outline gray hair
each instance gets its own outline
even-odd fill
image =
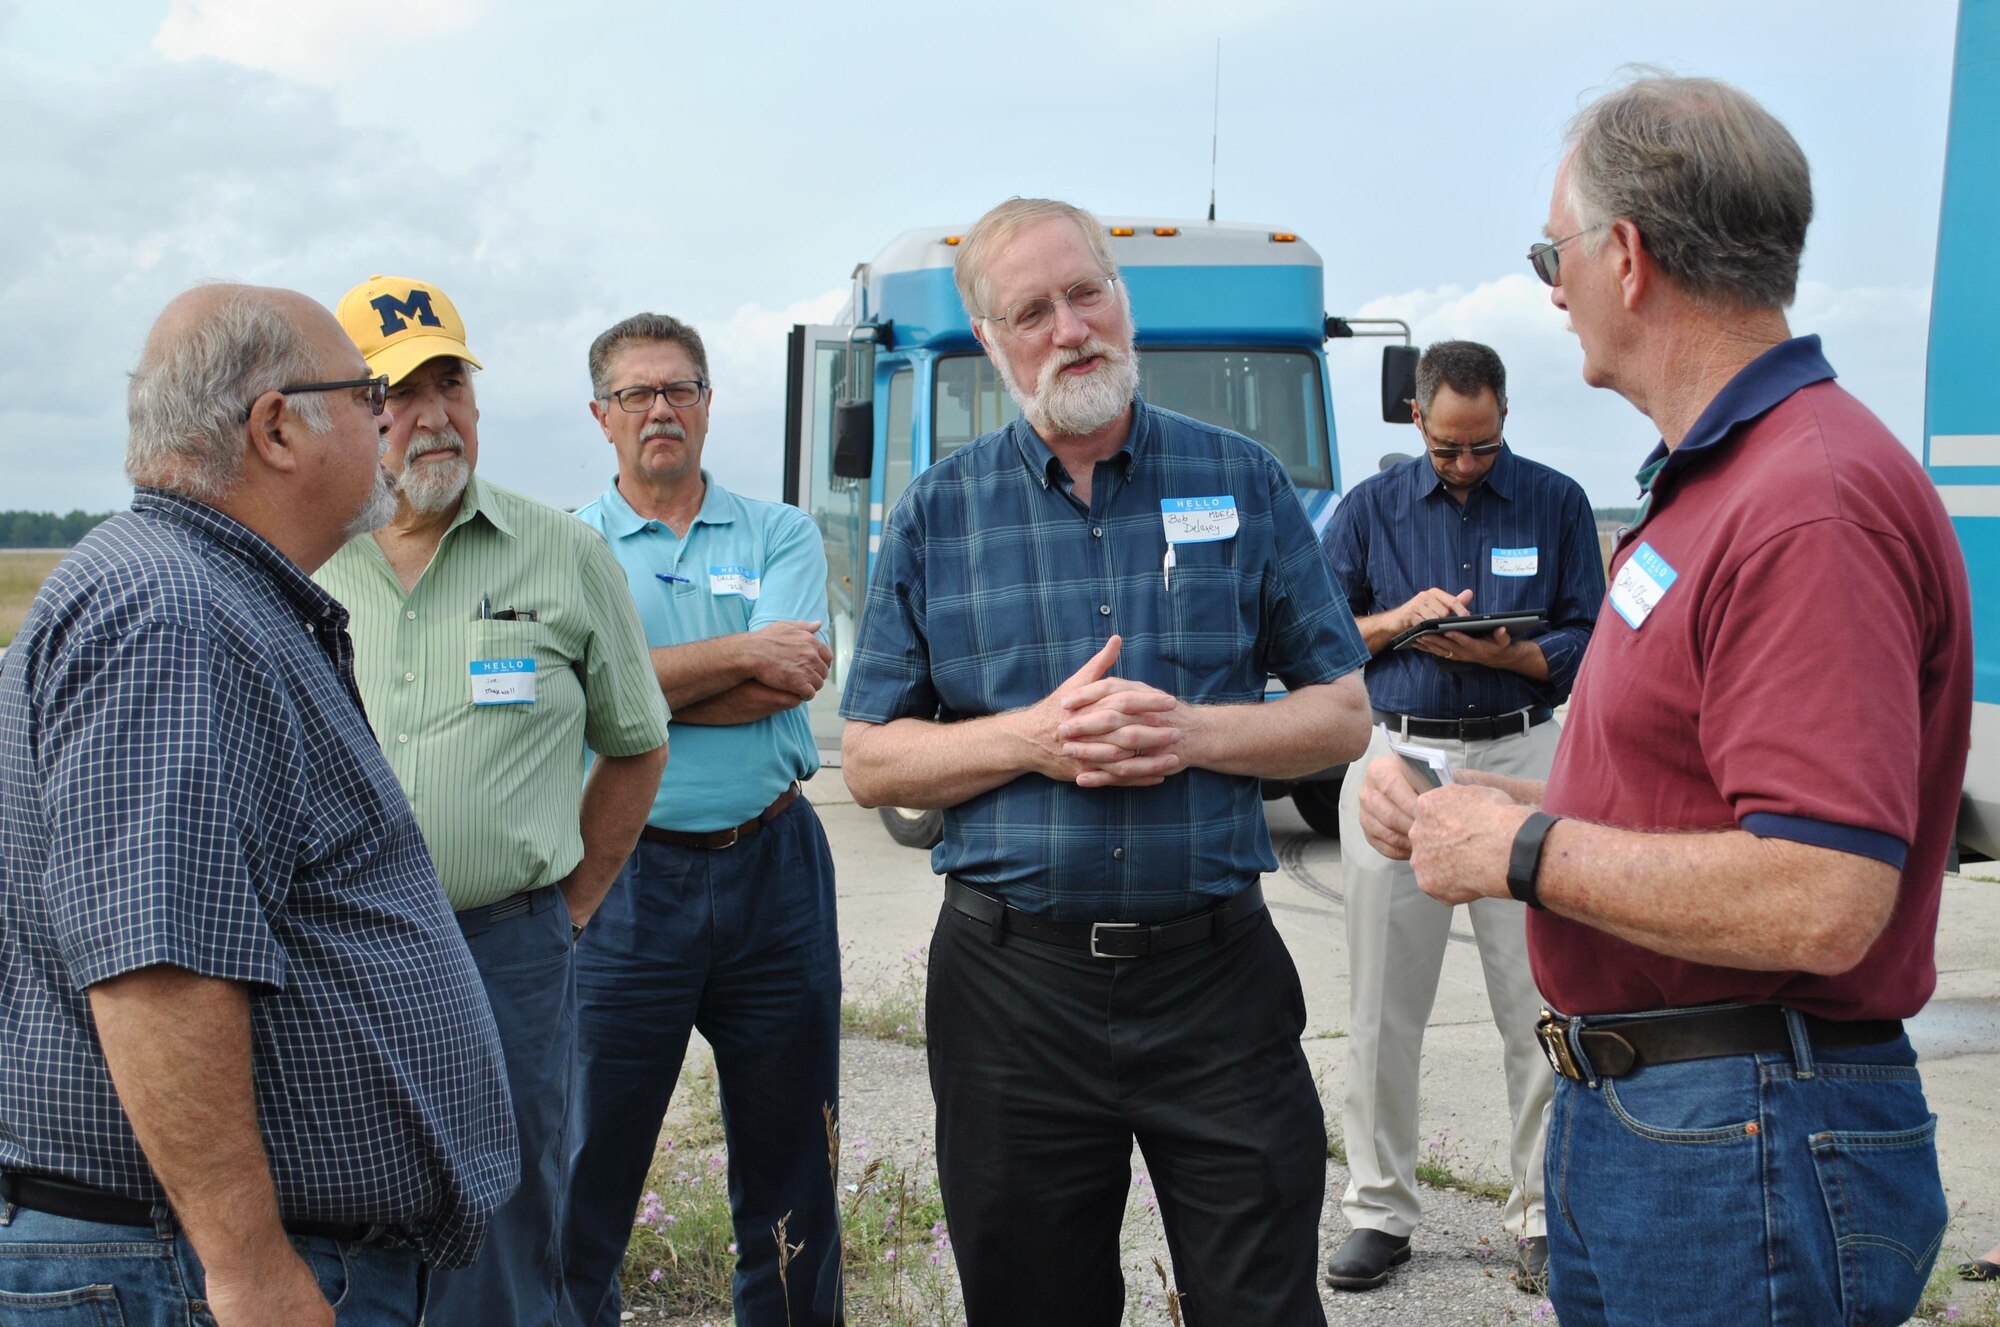
[[[600,396],[609,390],[611,362],[629,346],[641,343],[671,343],[679,346],[688,354],[701,380],[709,380],[709,367],[702,338],[693,327],[672,316],[653,313],[640,313],[618,322],[597,337],[589,348],[588,365],[594,396]]]
[[[1433,343],[1423,351],[1415,373],[1416,403],[1420,410],[1428,411],[1439,387],[1449,387],[1453,392],[1468,398],[1476,398],[1485,390],[1491,390],[1499,407],[1504,410],[1507,404],[1505,367],[1497,353],[1484,344],[1463,340],[1447,340]]]
[[[320,359],[306,335],[268,299],[246,288],[229,292],[191,326],[149,341],[131,377],[128,392],[127,474],[135,484],[163,488],[204,502],[226,497],[242,475],[247,414],[259,396],[287,385],[311,381],[321,374]],[[304,393],[286,398],[289,409],[312,433],[325,434],[332,425],[330,410],[320,393]]]
[[[1105,275],[1117,274],[1118,266],[1111,253],[1106,227],[1091,213],[1066,202],[1051,199],[1014,197],[990,209],[971,227],[958,247],[954,273],[957,288],[968,314],[974,318],[992,317],[995,311],[990,308],[991,291],[984,271],[992,253],[1025,227],[1040,221],[1057,217],[1075,222]]]
[[[1596,253],[1607,239],[1600,229],[1621,218],[1635,222],[1648,253],[1674,285],[1692,297],[1738,307],[1780,309],[1791,305],[1813,205],[1809,166],[1799,145],[1784,125],[1747,94],[1719,80],[1648,73],[1586,107],[1569,126],[1568,201],[1587,252]]]

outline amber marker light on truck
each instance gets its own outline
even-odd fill
[[[956,246],[960,244],[963,236],[953,235],[944,236],[941,242],[948,246]]]
[[[1113,226],[1109,228],[1109,232],[1112,237],[1132,237],[1136,233],[1134,228],[1127,226]]]
[[[1296,234],[1289,232],[1272,232],[1268,238],[1273,242],[1286,243],[1295,242],[1297,238]]]
[[[1152,233],[1157,237],[1173,237],[1179,235],[1180,231],[1177,227],[1154,227]]]

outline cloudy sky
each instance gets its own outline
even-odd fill
[[[586,413],[588,340],[616,318],[647,307],[688,317],[708,336],[718,393],[706,460],[725,485],[777,497],[786,328],[837,309],[851,268],[907,227],[961,223],[1011,193],[1064,196],[1104,213],[1199,217],[1207,205],[1216,42],[1221,41],[1219,215],[1298,231],[1325,255],[1329,312],[1409,319],[1421,341],[1459,335],[1492,342],[1511,366],[1515,446],[1577,475],[1599,504],[1624,504],[1653,432],[1624,402],[1581,385],[1576,344],[1521,258],[1543,222],[1565,119],[1630,61],[1732,79],[1784,118],[1812,160],[1818,200],[1793,327],[1821,332],[1842,378],[1913,448],[1921,435],[1923,361],[1955,13],[1950,0],[1689,0],[1592,6],[1531,0],[1175,0],[995,5],[645,2],[553,5],[512,0],[0,0],[0,507],[106,509],[123,505],[123,378],[157,309],[177,290],[209,276],[294,286],[327,303],[376,271],[433,280],[457,300],[482,360],[482,472],[566,506],[590,499],[611,475],[612,456]],[[1373,420],[1375,346],[1331,346],[1343,466],[1357,478],[1414,435]]]

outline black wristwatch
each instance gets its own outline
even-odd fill
[[[1546,835],[1561,818],[1536,810],[1524,821],[1513,841],[1507,875],[1509,891],[1514,898],[1536,909],[1546,909],[1538,897],[1537,880]]]

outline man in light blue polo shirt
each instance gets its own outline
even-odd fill
[[[671,717],[672,760],[639,843],[578,947],[580,1093],[565,1276],[584,1327],[619,1323],[618,1275],[660,1126],[693,1027],[715,1049],[739,1257],[732,1295],[738,1327],[839,1321],[839,1224],[827,1163],[826,1110],[838,1110],[839,973],[832,860],[821,826],[797,785],[819,768],[805,706],[824,683],[832,653],[817,635],[826,616],[824,553],[816,526],[797,508],[732,495],[699,467],[712,403],[705,350],[697,331],[672,317],[640,313],[599,335],[589,354],[594,416],[618,455],[618,475],[604,494],[577,514],[604,534],[627,575]],[[783,1218],[792,1255],[781,1280],[773,1230]]]

